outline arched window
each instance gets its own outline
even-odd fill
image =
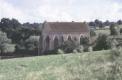
[[[42,50],[43,48],[43,36],[41,35],[39,39],[39,49]]]
[[[59,44],[58,39],[56,36],[54,39],[54,47],[55,49],[58,48]]]
[[[77,39],[78,38],[74,37],[74,41],[77,41]]]
[[[89,43],[89,39],[86,37],[80,37],[80,44],[83,45],[87,45]]]
[[[61,37],[61,44],[65,43],[64,42],[64,39],[62,35]]]
[[[71,36],[68,36],[68,40],[71,41],[72,40]]]
[[[83,36],[81,36],[80,39],[80,45],[84,44],[83,43]]]
[[[45,42],[46,40],[46,50],[49,50],[50,43],[50,39],[49,36],[47,36]]]

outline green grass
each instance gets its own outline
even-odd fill
[[[122,25],[119,25],[119,28],[122,28]]]
[[[100,51],[84,53],[71,54],[67,54],[53,55],[36,57],[22,58],[15,59],[1,60],[0,63],[0,80],[122,80],[122,56],[119,57],[116,61],[119,65],[117,69],[119,69],[119,71],[115,73],[117,75],[112,74],[113,68],[112,64],[113,65],[115,61],[113,62],[111,59],[111,54],[109,50],[107,51]],[[113,78],[113,75],[114,75],[114,76],[116,79]]]
[[[97,35],[101,33],[103,34],[110,35],[110,30],[108,29],[102,29],[104,30],[101,29],[99,30],[95,30],[95,31]]]

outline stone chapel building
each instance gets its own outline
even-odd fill
[[[44,22],[42,26],[42,34],[40,35],[39,46],[39,53],[43,53],[41,52],[52,50],[58,47],[65,41],[70,40],[75,40],[79,45],[80,43],[80,38],[81,40],[84,36],[85,37],[89,38],[90,36],[90,31],[89,27],[86,23],[78,22]]]

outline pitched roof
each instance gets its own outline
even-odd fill
[[[48,26],[49,27],[51,32],[88,32],[89,30],[88,25],[84,23],[78,22],[46,22]]]

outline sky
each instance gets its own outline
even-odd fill
[[[108,20],[112,21],[116,21],[120,19],[122,19],[122,0],[0,0],[0,19],[5,17],[6,18],[14,18],[18,20],[23,23],[26,22],[37,22],[52,21],[50,22],[57,21],[81,21],[79,22],[88,21],[92,21],[96,19],[98,19],[104,21]]]

